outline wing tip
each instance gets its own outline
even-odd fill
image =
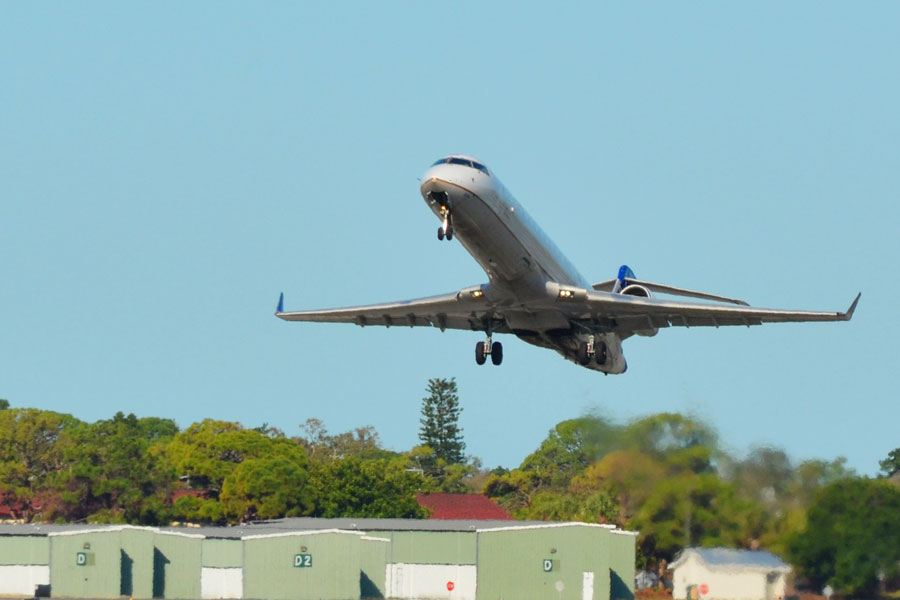
[[[842,313],[841,316],[844,320],[848,321],[851,320],[861,296],[861,292],[860,291],[846,312]]]
[[[284,295],[281,291],[276,309],[276,316],[281,314],[284,312],[283,309],[283,303]]]

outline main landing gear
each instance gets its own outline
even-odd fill
[[[475,357],[477,365],[484,365],[489,354],[494,365],[501,365],[503,358],[503,350],[501,342],[492,342],[492,337],[488,333],[486,342],[479,342],[476,344]]]
[[[578,363],[583,366],[587,366],[593,358],[598,365],[605,365],[607,361],[608,355],[607,345],[603,341],[597,342],[594,335],[590,335],[587,342],[581,342],[578,347],[577,356]]]
[[[442,203],[440,210],[440,215],[442,219],[442,224],[438,229],[437,234],[438,240],[444,240],[451,241],[454,233],[452,225],[451,214],[449,207]]]

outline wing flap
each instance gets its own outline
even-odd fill
[[[283,312],[283,300],[280,300],[276,316],[286,321],[294,321],[336,323],[350,323],[362,326],[435,327],[440,329],[483,330],[485,322],[491,320],[492,330],[498,333],[505,332],[504,325],[492,319],[493,311],[491,305],[485,300],[483,294],[477,294],[478,287],[441,295],[418,299],[350,307],[316,310]]]
[[[598,314],[613,324],[615,328],[631,332],[649,328],[674,326],[693,327],[748,326],[779,322],[845,321],[851,319],[861,294],[857,296],[846,312],[823,312],[757,308],[748,306],[676,301],[620,295],[601,292],[589,292],[581,319],[595,319]]]

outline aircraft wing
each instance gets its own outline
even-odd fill
[[[418,299],[342,308],[288,312],[283,311],[283,293],[279,300],[276,316],[287,321],[297,321],[339,323],[351,323],[363,326],[383,326],[436,327],[442,330],[451,329],[482,331],[487,320],[491,319],[492,308],[485,299],[480,286],[475,286],[455,292]],[[499,333],[509,332],[504,322],[493,320],[492,331]]]
[[[724,326],[741,325],[748,326],[774,322],[845,321],[851,319],[861,295],[858,295],[846,312],[820,312],[757,308],[749,306],[690,302],[588,291],[580,318],[587,320],[609,319],[613,328],[624,333],[669,326]]]

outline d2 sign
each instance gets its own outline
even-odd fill
[[[294,567],[303,568],[308,567],[312,567],[312,554],[297,554],[294,558]]]

